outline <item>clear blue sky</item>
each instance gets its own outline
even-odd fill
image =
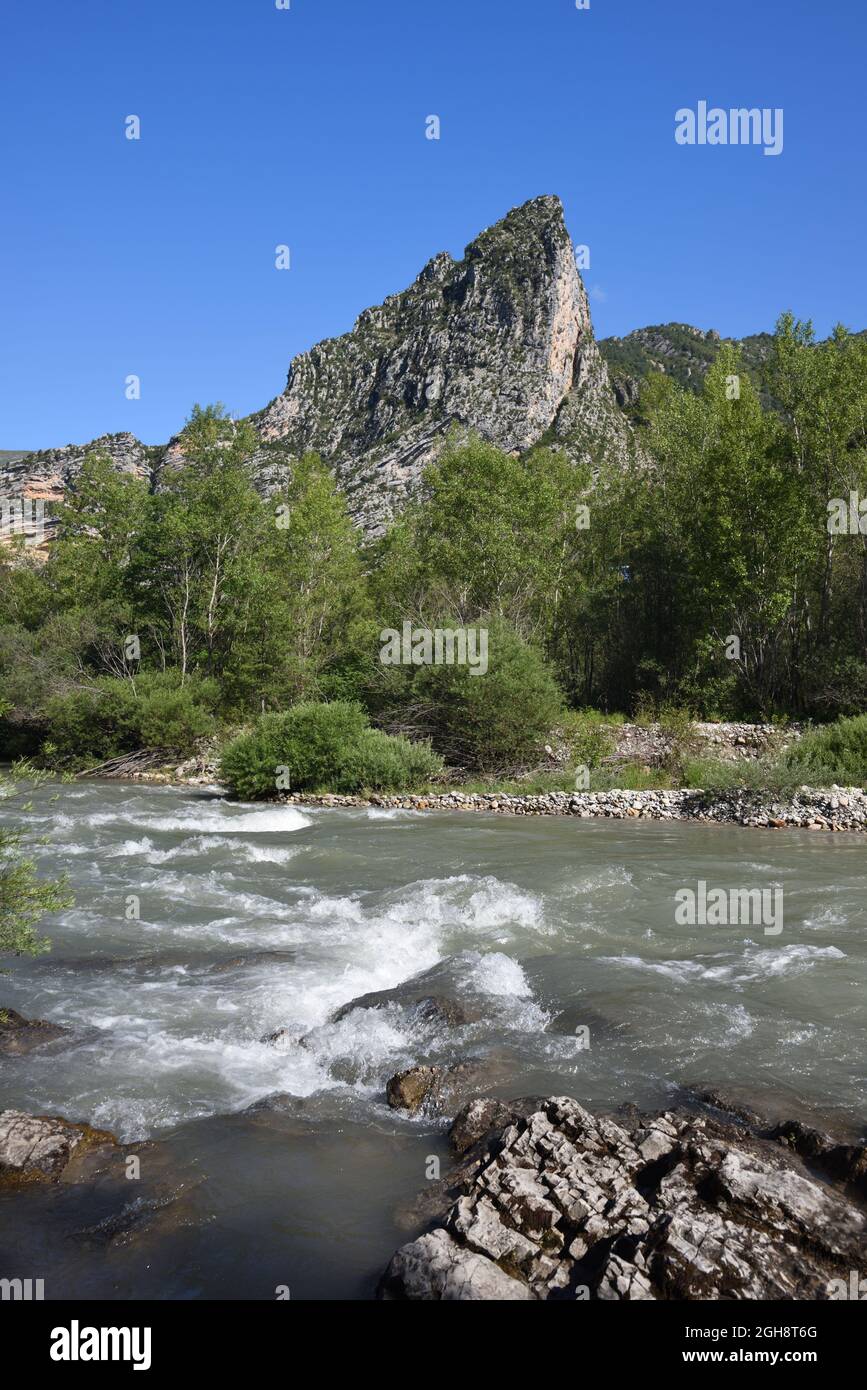
[[[361,309],[404,287],[437,250],[459,254],[469,240],[519,202],[548,191],[563,197],[572,238],[592,248],[588,281],[598,336],[676,319],[734,336],[769,328],[788,307],[826,333],[835,321],[866,327],[865,200],[867,3],[863,0],[593,0],[589,11],[577,11],[573,0],[292,0],[289,12],[269,0],[10,0],[2,12],[0,301],[0,448],[46,447],[128,428],[147,442],[162,442],[178,429],[195,401],[223,400],[236,414],[258,409],[282,389],[291,356],[322,338],[348,330]],[[785,147],[777,159],[756,148],[683,148],[674,142],[674,112],[704,99],[712,105],[784,108]],[[123,380],[133,372],[142,378],[141,400],[126,401]],[[292,270],[273,268],[277,243],[291,246]],[[425,117],[441,117],[441,141],[424,139]],[[140,142],[123,137],[128,114],[142,118]]]

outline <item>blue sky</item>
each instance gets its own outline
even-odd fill
[[[404,287],[437,250],[458,254],[479,231],[531,196],[556,191],[563,199],[573,240],[591,246],[587,283],[599,337],[673,319],[735,335],[769,328],[786,307],[826,332],[836,321],[867,327],[867,277],[864,273],[867,7],[862,0],[596,0],[583,12],[570,0],[292,0],[288,12],[268,0],[42,0],[5,6],[2,20],[0,284],[0,448],[48,447],[127,428],[151,444],[177,431],[195,401],[223,400],[236,414],[258,409],[282,389],[290,357],[322,338],[348,330],[361,309]],[[783,107],[785,145],[776,159],[753,147],[681,147],[674,140],[674,112],[703,100],[718,106]],[[126,140],[123,121],[131,113],[141,117],[141,140]],[[126,400],[123,382],[132,373],[141,378],[141,400]],[[292,270],[273,267],[277,244],[291,246]],[[441,119],[441,140],[425,139],[425,118]]]

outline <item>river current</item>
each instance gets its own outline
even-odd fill
[[[14,960],[0,983],[0,1005],[63,1025],[72,1032],[27,1056],[0,1058],[0,1106],[87,1120],[125,1141],[155,1140],[143,1153],[143,1182],[83,1192],[64,1185],[0,1197],[0,1271],[47,1278],[47,1297],[276,1297],[370,1297],[390,1253],[422,1224],[411,1203],[425,1186],[431,1155],[446,1163],[444,1121],[400,1115],[385,1105],[384,1084],[395,1072],[419,1062],[447,1065],[472,1057],[487,1094],[572,1094],[592,1109],[671,1104],[684,1086],[717,1087],[775,1114],[798,1115],[855,1137],[864,1131],[867,1023],[867,846],[863,837],[690,824],[231,804],[212,791],[97,782],[39,789],[25,826],[42,874],[68,873],[76,904],[43,925],[54,949],[37,960]],[[702,881],[711,887],[782,889],[783,930],[771,935],[761,924],[679,925],[675,894]],[[118,1235],[116,1216],[141,1201],[158,1214],[164,1199],[173,1219],[145,1221],[142,1234]],[[459,1027],[415,1005],[431,994],[457,1002],[472,1021]],[[369,992],[386,992],[378,1007],[336,1012]]]

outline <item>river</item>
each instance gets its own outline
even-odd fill
[[[487,1091],[501,1096],[570,1093],[592,1108],[666,1105],[684,1085],[716,1086],[772,1112],[809,1118],[855,1138],[864,1123],[867,1025],[867,846],[863,837],[692,824],[231,804],[213,790],[94,782],[39,788],[25,823],[42,874],[68,873],[76,905],[45,924],[53,952],[36,960],[14,960],[0,983],[0,1004],[64,1025],[71,1034],[24,1057],[0,1059],[0,1106],[91,1121],[129,1142],[144,1140],[141,1185],[110,1183],[85,1191],[64,1184],[0,1197],[0,1271],[46,1278],[46,1297],[273,1298],[278,1287],[296,1298],[366,1298],[394,1248],[421,1228],[410,1203],[425,1186],[432,1155],[446,1165],[445,1121],[400,1115],[385,1105],[384,1083],[404,1066],[475,1058]],[[678,926],[675,894],[701,881],[712,887],[783,889],[784,926],[778,935],[758,925]],[[427,994],[459,1001],[473,1021],[457,1028],[412,1006]],[[158,1217],[164,1202],[171,1219],[155,1219],[138,1234],[118,1237],[113,1217],[142,1201]],[[390,991],[384,1007],[333,1014],[369,991]]]

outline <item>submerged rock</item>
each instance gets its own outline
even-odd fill
[[[23,1055],[70,1032],[67,1028],[39,1019],[29,1020],[10,1008],[0,1009],[0,1055],[12,1056]]]
[[[333,1014],[331,1021],[335,1023],[340,1022],[355,1010],[377,1010],[394,1003],[407,1010],[418,1019],[444,1023],[449,1026],[463,1026],[472,1020],[466,1007],[455,1000],[439,994],[422,996],[409,1001],[403,1000],[396,990],[384,990],[362,995],[342,1006]]]
[[[865,1215],[843,1192],[814,1179],[789,1149],[713,1116],[670,1112],[648,1117],[634,1112],[619,1123],[591,1114],[573,1099],[548,1098],[528,1115],[503,1114],[500,1101],[476,1100],[456,1119],[456,1148],[486,1130],[464,1161],[458,1177],[458,1196],[433,1230],[398,1250],[381,1281],[380,1296],[389,1299],[736,1299],[827,1299],[836,1281],[863,1266],[867,1253]]]
[[[95,1129],[86,1124],[73,1123],[60,1117],[34,1116],[20,1111],[6,1110],[0,1113],[0,1186],[17,1186],[32,1182],[57,1180],[64,1172],[73,1158],[97,1147],[116,1147],[117,1139],[109,1132]]]

